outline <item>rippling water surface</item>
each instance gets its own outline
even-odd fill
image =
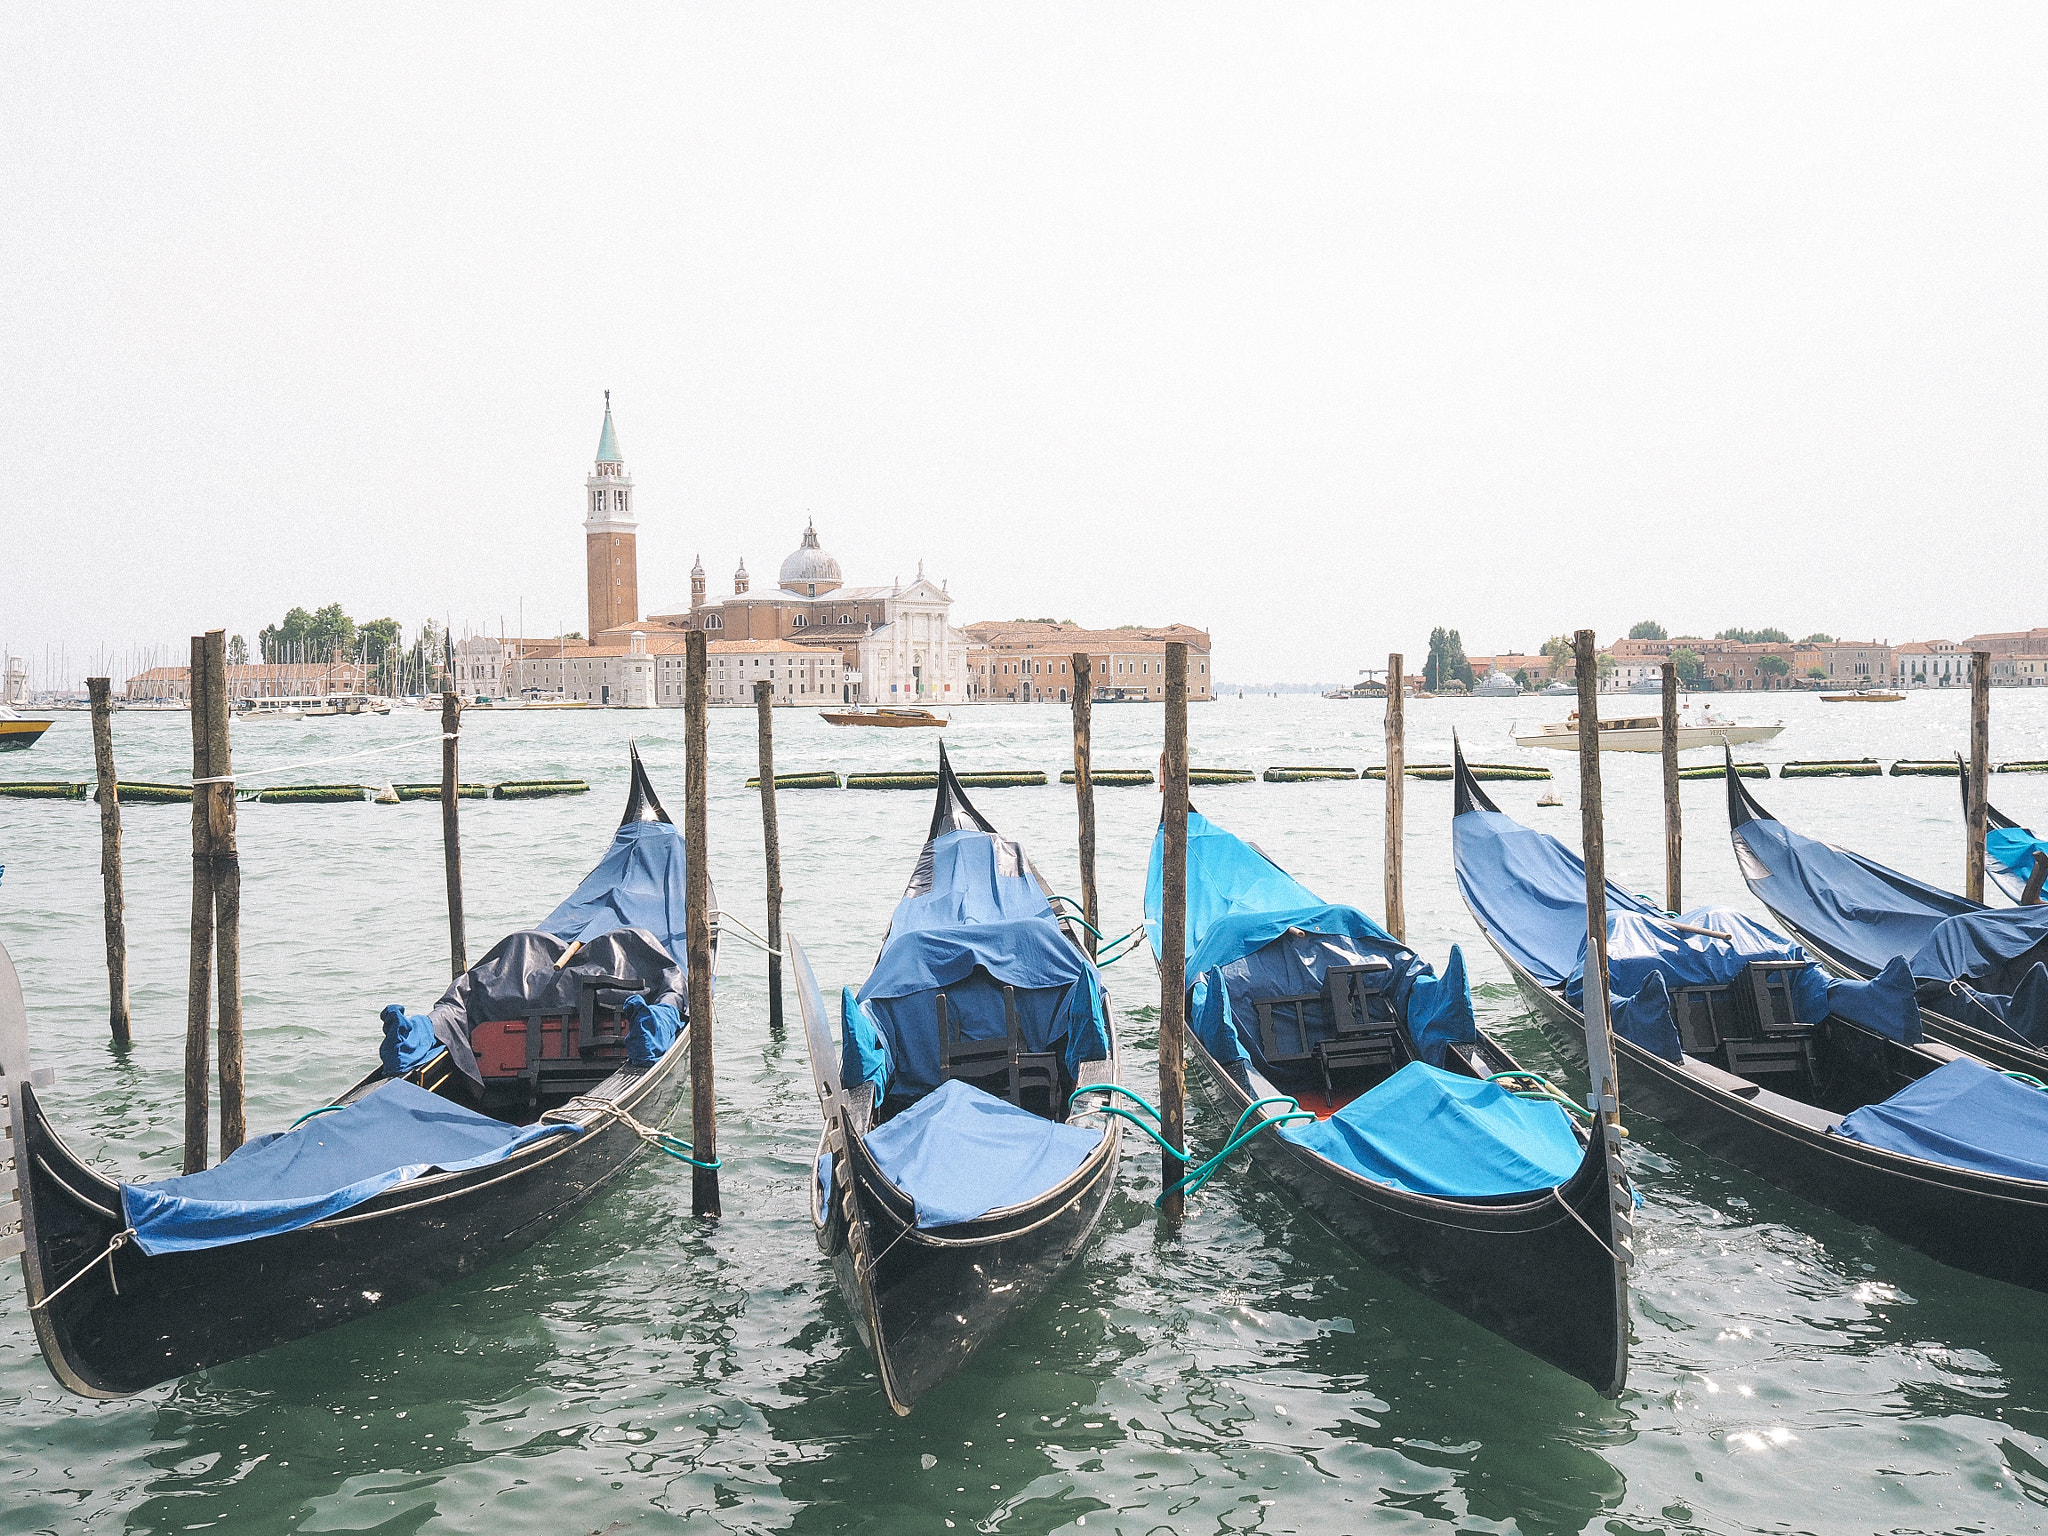
[[[112,1404],[64,1395],[41,1364],[16,1273],[0,1278],[0,1530],[561,1533],[691,1530],[1104,1532],[1605,1531],[2008,1532],[2048,1525],[2048,1342],[2043,1297],[1957,1273],[1693,1151],[1637,1119],[1632,1164],[1643,1192],[1630,1391],[1609,1403],[1385,1277],[1305,1217],[1246,1164],[1216,1178],[1172,1241],[1154,1227],[1157,1159],[1133,1153],[1097,1241],[1043,1306],[902,1420],[890,1416],[807,1226],[804,1179],[818,1130],[800,1032],[770,1038],[762,957],[735,942],[722,955],[718,1070],[726,1220],[693,1223],[686,1170],[654,1158],[554,1238],[466,1283],[360,1323]],[[374,1055],[383,1003],[428,1004],[446,979],[438,806],[242,807],[250,1126],[273,1130],[350,1083]],[[189,831],[184,808],[131,806],[125,816],[136,1047],[124,1059],[107,1047],[94,806],[0,800],[0,934],[22,973],[40,1060],[61,1074],[50,1108],[79,1151],[122,1178],[163,1177],[178,1162]],[[464,722],[465,777],[585,776],[594,792],[574,800],[463,804],[470,954],[545,913],[599,855],[624,801],[626,740],[634,734],[673,810],[682,800],[680,712],[472,712]],[[788,917],[828,987],[863,976],[930,814],[920,793],[788,792],[780,799]],[[1198,794],[1203,811],[1257,841],[1324,896],[1379,910],[1382,786],[1356,782],[1232,787]],[[1756,784],[1763,803],[1803,829],[1960,888],[1963,840],[1954,781],[1894,779]],[[1529,1064],[1560,1065],[1465,913],[1449,871],[1449,786],[1408,785],[1409,938],[1434,960],[1464,944],[1483,1017]],[[1254,697],[1193,711],[1194,761],[1225,766],[1381,761],[1379,704]],[[1791,722],[1756,758],[1939,756],[1966,744],[1966,698],[1922,694],[1895,706],[1824,706],[1811,697],[1735,703],[1744,716]],[[1453,728],[1478,758],[1548,762],[1566,806],[1538,810],[1536,784],[1493,785],[1502,809],[1576,840],[1570,756],[1516,752],[1510,725],[1563,717],[1567,700],[1411,704],[1409,760],[1447,758]],[[404,711],[383,719],[258,723],[237,731],[243,771],[416,740],[414,748],[286,776],[436,778],[438,720]],[[713,719],[712,861],[724,906],[760,927],[762,859],[750,713]],[[1069,718],[1055,707],[962,709],[945,739],[962,768],[1063,767]],[[1609,868],[1632,889],[1661,890],[1662,841],[1655,757],[1607,756]],[[929,733],[832,730],[807,712],[777,712],[781,768],[928,766]],[[1111,933],[1136,924],[1156,793],[1101,790],[1101,884]],[[1072,792],[1058,787],[977,793],[990,819],[1025,841],[1055,886],[1075,890]],[[1730,856],[1719,784],[1687,785],[1687,899],[1750,903]],[[123,715],[116,724],[123,777],[189,774],[187,717]],[[1134,1084],[1151,1086],[1157,997],[1139,960],[1110,970]],[[66,716],[31,754],[0,759],[7,777],[91,777],[88,723]],[[1099,708],[1097,765],[1150,765],[1158,751],[1158,708]],[[2048,697],[1995,695],[1994,757],[2048,758]],[[2001,777],[1993,801],[2025,822],[2048,824],[2048,778]],[[1195,1120],[1198,1147],[1225,1128]]]

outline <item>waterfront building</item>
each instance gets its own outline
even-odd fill
[[[228,665],[227,670],[228,699],[298,698],[369,693],[369,669],[359,662]],[[189,703],[191,690],[190,666],[159,666],[131,675],[127,680],[124,693],[129,702]]]
[[[1909,643],[1895,648],[1897,687],[1908,688],[1968,687],[1970,666],[1969,647],[1945,640]]]
[[[633,485],[618,446],[607,390],[600,442],[591,475],[587,478],[585,515],[588,624],[586,632],[594,643],[606,632],[633,625],[639,617],[636,552],[636,523],[632,508]]]
[[[1071,656],[1081,652],[1090,656],[1092,696],[1098,699],[1163,702],[1165,646],[1172,641],[1188,645],[1188,697],[1192,701],[1212,698],[1209,632],[1179,623],[1152,628],[1129,627],[1092,631],[1069,623],[987,621],[966,626],[972,643],[968,697],[973,700],[1026,703],[1036,701],[1066,702],[1072,698]]]
[[[1892,685],[1895,673],[1896,650],[1887,642],[1868,641],[1860,642],[1843,641],[1819,644],[1820,664],[1829,685],[1840,688],[1888,687]]]
[[[780,704],[828,707],[846,702],[848,694],[843,658],[836,650],[777,639],[757,640],[707,640],[708,700],[714,706],[753,705],[755,684],[763,679],[772,683],[774,701]],[[679,647],[661,658],[661,704],[676,705],[683,703],[684,657]]]

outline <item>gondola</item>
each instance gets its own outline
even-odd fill
[[[2032,905],[2043,900],[2048,881],[2048,839],[2041,838],[1987,802],[1986,872],[1996,886],[2016,905]],[[1965,773],[1957,775],[1963,794],[1966,819],[1968,808],[1968,779]]]
[[[1798,944],[1733,908],[1704,906],[1675,918],[1609,882],[1606,889],[1614,1044],[1625,1102],[1688,1143],[1959,1268],[2037,1290],[2048,1290],[2048,1097],[1954,1048],[1922,1038],[1910,980],[1899,968],[1871,982],[1828,978]],[[1583,1050],[1584,1025],[1574,992],[1585,953],[1584,864],[1567,846],[1498,812],[1458,758],[1452,838],[1458,883],[1469,910],[1550,1033],[1568,1050]]]
[[[2048,931],[2048,907],[1991,909],[1877,863],[1862,855],[1803,836],[1769,815],[1731,769],[1727,782],[1731,834],[1739,867],[1752,894],[1831,970],[1848,977],[1871,980],[1895,963],[1911,974],[1927,1035],[1999,1067],[2048,1079]]]
[[[1454,946],[1444,977],[1356,908],[1324,902],[1257,849],[1191,809],[1188,816],[1186,985],[1189,1053],[1201,1070],[1191,1076],[1224,1125],[1262,1126],[1244,1145],[1255,1163],[1341,1239],[1412,1287],[1610,1397],[1622,1392],[1627,1375],[1630,1188],[1616,1149],[1579,1127],[1565,1107],[1476,1024],[1461,954]],[[1164,829],[1153,846],[1144,909],[1156,960],[1160,952]]]
[[[1087,1243],[1113,1189],[1120,1145],[1118,1123],[1100,1111],[1118,1077],[1118,1054],[1101,977],[1068,924],[1053,912],[1049,889],[1019,844],[1003,837],[969,803],[941,746],[936,803],[927,837],[868,980],[839,996],[840,1040],[801,944],[785,932],[824,1126],[809,1194],[814,1235],[832,1265],[862,1341],[872,1350],[887,1403],[899,1416],[961,1365],[994,1333],[1034,1304]]]
[[[12,962],[0,950],[0,1068],[5,1074],[21,1203],[19,1241],[37,1340],[58,1382],[85,1397],[116,1398],[386,1309],[481,1269],[542,1239],[627,1169],[671,1110],[687,1071],[683,845],[634,753],[627,811],[604,858],[569,898],[535,928],[510,935],[453,983],[427,1016],[386,1008],[380,1068],[282,1132],[254,1139],[207,1172],[145,1184],[108,1179],[68,1149],[43,1114],[24,1008]]]

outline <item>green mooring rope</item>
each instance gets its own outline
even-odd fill
[[[288,1130],[295,1129],[306,1121],[319,1115],[343,1109],[348,1106],[338,1104],[329,1104],[310,1111],[300,1117],[292,1123]]]
[[[1085,1112],[1098,1113],[1127,1121],[1145,1132],[1164,1150],[1184,1162],[1189,1160],[1186,1152],[1167,1141],[1155,1126],[1120,1108],[1106,1102],[1100,1106]],[[1121,1094],[1135,1101],[1157,1122],[1162,1119],[1161,1112],[1141,1095],[1119,1084],[1095,1084],[1076,1089],[1070,1096],[1069,1105],[1071,1113],[1081,1095],[1094,1092]]]
[[[1191,1170],[1161,1194],[1154,1206],[1163,1204],[1166,1195],[1176,1190],[1189,1195],[1197,1193],[1229,1155],[1263,1130],[1300,1120],[1314,1121],[1317,1117],[1313,1113],[1302,1110],[1295,1098],[1285,1095],[1271,1095],[1256,1100],[1241,1114],[1224,1148],[1213,1157]],[[1244,1124],[1263,1107],[1270,1104],[1286,1104],[1290,1109],[1274,1116],[1260,1118],[1248,1131]]]
[[[2005,1070],[2000,1074],[2006,1077],[2023,1083],[2037,1090],[2048,1093],[2048,1084],[2030,1074],[2009,1070]]]

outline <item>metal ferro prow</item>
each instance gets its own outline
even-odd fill
[[[27,1015],[17,975],[4,945],[0,945],[0,1122],[4,1122],[9,1140],[4,1165],[0,1167],[0,1262],[20,1255],[24,1246],[20,1161],[24,1154],[26,1118],[24,1087],[48,1088],[55,1083],[54,1071],[37,1072],[31,1067]]]

